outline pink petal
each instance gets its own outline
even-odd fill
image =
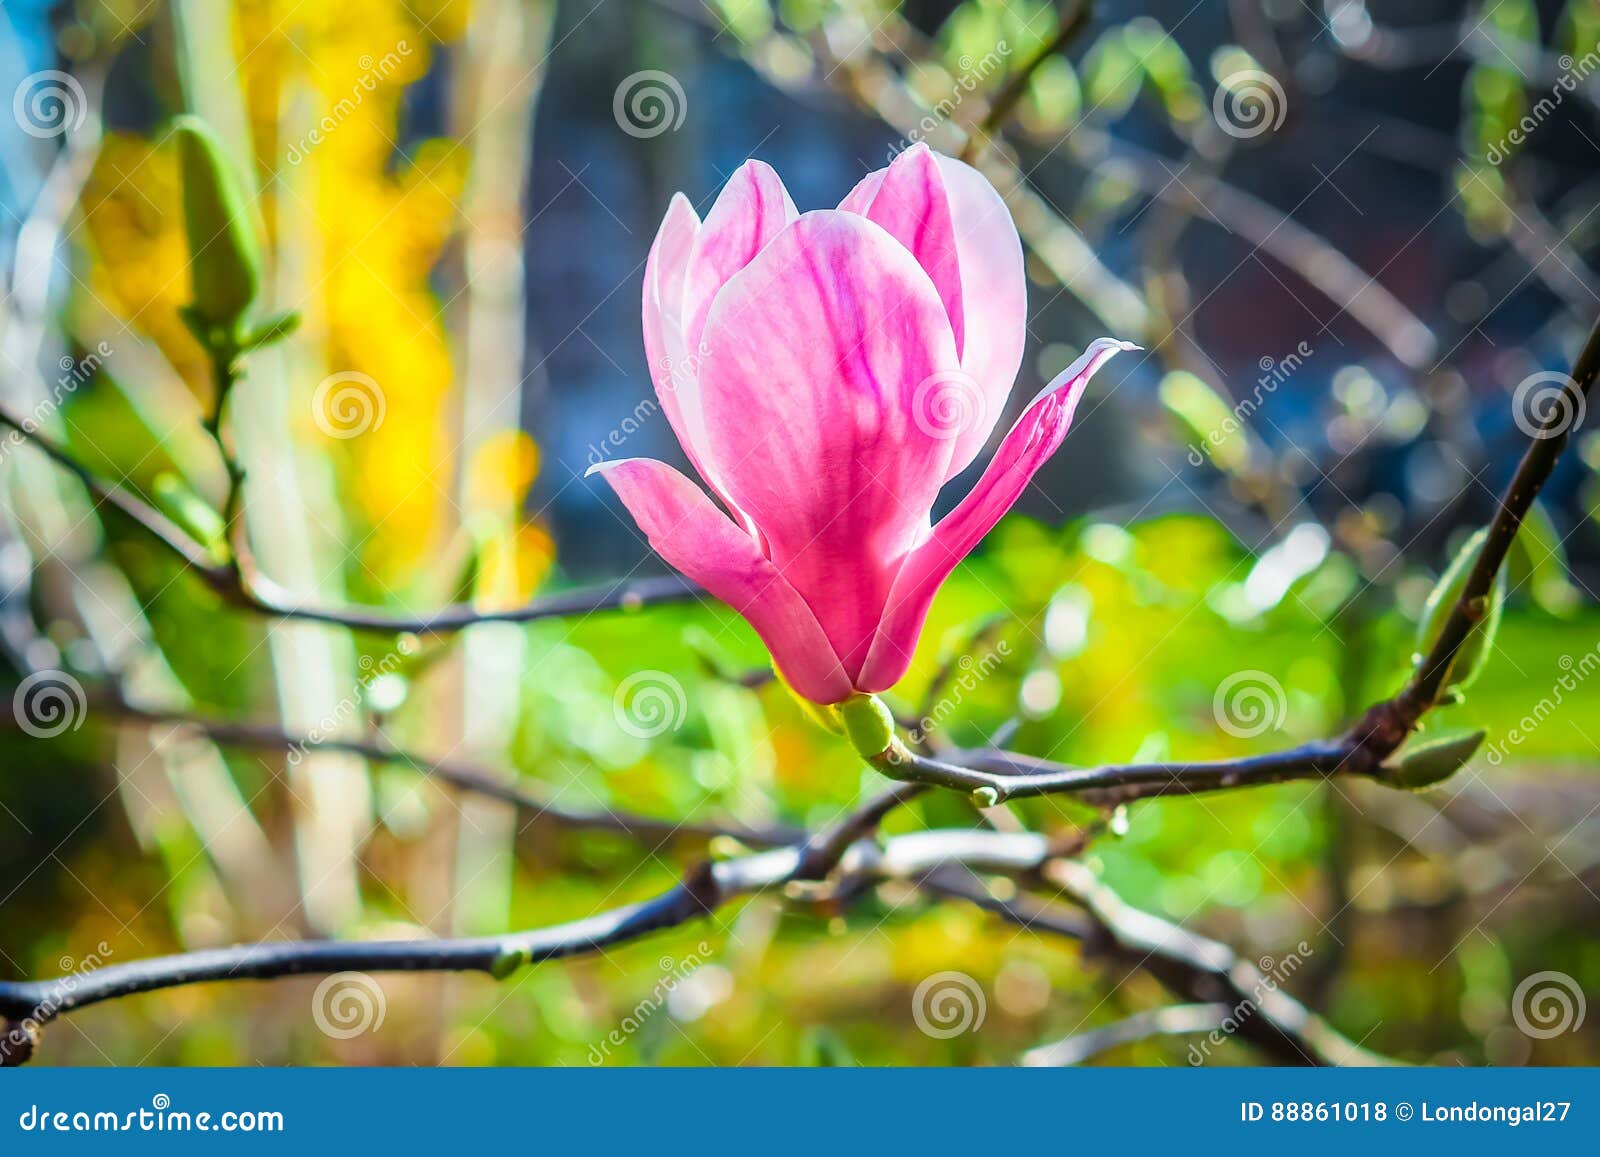
[[[691,252],[683,300],[683,334],[691,350],[698,345],[706,316],[716,295],[729,278],[749,264],[762,249],[799,215],[777,172],[763,162],[751,160],[739,168],[725,186],[702,225]]]
[[[873,201],[877,194],[888,171],[887,167],[870,172],[861,179],[851,191],[836,207],[841,211],[851,212],[861,216],[867,216]]]
[[[1104,337],[1092,343],[1086,352],[1037,396],[1004,439],[993,460],[967,497],[932,529],[926,540],[914,550],[896,579],[885,614],[867,660],[855,680],[859,690],[882,691],[895,684],[906,671],[936,592],[951,572],[1013,505],[1037,471],[1063,441],[1084,384],[1115,353],[1139,347]]]
[[[658,400],[689,459],[705,480],[716,489],[705,461],[704,423],[701,419],[694,361],[688,356],[682,336],[680,315],[684,281],[691,249],[701,224],[687,198],[680,193],[673,197],[648,256],[644,275],[642,313],[645,350]]]
[[[682,303],[691,251],[702,224],[685,195],[674,194],[647,259],[643,288],[643,330],[646,353],[658,400],[688,459],[712,491],[749,531],[754,529],[746,516],[734,505],[721,484],[707,443],[698,376],[699,351],[688,349],[682,334]]]
[[[840,204],[839,209],[879,220],[878,199],[895,169],[918,170],[930,159],[938,170],[953,229],[959,292],[953,293],[941,284],[941,299],[960,301],[958,336],[962,374],[945,380],[937,396],[929,396],[922,406],[929,420],[947,428],[955,442],[946,480],[963,471],[978,455],[1004,410],[1021,362],[1026,331],[1027,304],[1022,247],[1008,209],[987,179],[974,168],[918,144],[902,153],[889,167],[867,174]],[[928,269],[938,284],[947,274]],[[885,226],[904,242],[905,234],[895,227]]]
[[[727,518],[693,482],[667,464],[649,459],[626,459],[596,464],[588,473],[599,472],[609,482],[659,555],[746,618],[762,639],[787,682],[800,694],[818,703],[835,703],[851,695],[851,684],[811,609],[775,566],[764,557],[752,539]]]
[[[939,164],[925,144],[918,143],[900,154],[878,177],[868,206],[860,213],[884,228],[912,253],[934,284],[948,314],[958,353],[963,347],[963,297],[955,228]],[[983,436],[998,418],[998,411],[989,417]],[[845,202],[850,203],[867,183],[863,181]]]
[[[942,176],[954,225],[960,272],[964,327],[961,364],[979,392],[987,420],[963,428],[957,437],[946,480],[961,472],[976,458],[1003,412],[1020,367],[1026,333],[1027,299],[1021,242],[1007,207],[987,179],[975,169],[956,159],[933,153]]]
[[[724,287],[703,331],[707,353],[700,372],[710,444],[731,496],[763,532],[771,558],[816,612],[849,673],[860,669],[900,562],[925,532],[953,442],[917,423],[913,401],[927,382],[958,372],[954,343],[943,305],[916,259],[881,228],[849,212],[823,211],[803,215]]]

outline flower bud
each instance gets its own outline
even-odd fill
[[[187,116],[178,118],[174,129],[179,142],[185,226],[189,249],[194,313],[232,338],[236,337],[242,322],[259,293],[261,278],[261,253],[240,181],[211,127],[198,118]]]

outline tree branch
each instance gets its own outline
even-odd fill
[[[960,158],[970,164],[982,153],[989,139],[1003,128],[1027,91],[1036,72],[1071,43],[1090,21],[1093,5],[1092,0],[1065,0],[1056,33],[1004,83],[993,99],[985,116],[969,136]]]
[[[381,633],[412,633],[422,635],[454,632],[485,622],[522,623],[608,611],[632,611],[646,606],[691,601],[704,597],[700,587],[678,574],[595,584],[551,594],[517,607],[489,610],[462,603],[415,615],[357,607],[329,608],[298,603],[282,586],[240,564],[238,557],[220,562],[210,549],[133,492],[98,475],[27,420],[0,408],[0,426],[9,427],[83,482],[90,492],[127,516],[189,567],[230,604],[270,617],[316,622]]]
[[[1530,442],[1498,503],[1485,540],[1453,611],[1407,687],[1392,703],[1397,722],[1409,730],[1438,700],[1454,659],[1483,615],[1484,602],[1529,509],[1550,476],[1586,406],[1587,397],[1600,371],[1600,323],[1590,334],[1571,371],[1563,393],[1569,404],[1551,406],[1539,431]]]
[[[705,838],[728,837],[752,847],[768,848],[793,844],[806,838],[802,829],[779,825],[755,827],[734,822],[661,819],[610,808],[589,810],[562,806],[527,789],[493,769],[455,758],[435,759],[394,746],[381,736],[369,741],[307,735],[296,737],[274,726],[203,718],[185,712],[137,707],[123,702],[94,704],[95,709],[116,718],[155,726],[164,725],[194,729],[220,745],[271,751],[324,750],[348,753],[379,763],[409,768],[426,778],[447,784],[462,791],[507,803],[534,819],[547,819],[569,829],[606,831],[651,841],[681,837]]]
[[[587,918],[530,931],[492,937],[407,941],[266,943],[200,951],[112,965],[60,979],[0,983],[0,1016],[29,1028],[10,1042],[0,1041],[0,1063],[24,1060],[38,1029],[57,1017],[98,1003],[137,994],[200,983],[328,974],[344,971],[385,972],[481,972],[503,978],[526,964],[596,952],[707,915],[734,899],[797,881],[805,871],[827,874],[836,868],[866,881],[916,877],[957,859],[981,869],[1009,871],[1037,868],[1049,854],[1049,843],[1038,835],[962,831],[927,832],[890,839],[882,849],[865,839],[850,840],[883,813],[882,800],[875,800],[818,836],[813,846],[829,851],[810,855],[802,844],[701,864],[662,895]]]
[[[1160,1035],[1181,1035],[1211,1032],[1221,1027],[1230,1011],[1226,1004],[1189,1004],[1147,1010],[1106,1025],[1029,1050],[1020,1060],[1024,1067],[1061,1067],[1077,1065],[1113,1048]]]
[[[1223,944],[1190,932],[1149,913],[1129,907],[1080,863],[1056,859],[1042,868],[1042,875],[1083,911],[1070,910],[1026,896],[1000,899],[959,866],[932,873],[921,882],[923,889],[940,896],[962,899],[1031,931],[1064,936],[1084,943],[1086,952],[1103,951],[1130,967],[1147,971],[1181,999],[1204,1004],[1224,1004],[1232,1013],[1239,1035],[1283,1063],[1298,1065],[1380,1065],[1394,1062],[1358,1047],[1279,988],[1278,983]]]

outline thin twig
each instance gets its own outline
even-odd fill
[[[499,976],[526,964],[590,953],[707,915],[735,898],[795,881],[806,862],[803,846],[797,845],[700,865],[662,895],[577,921],[500,936],[433,940],[352,942],[312,941],[255,944],[207,950],[112,965],[55,980],[0,982],[0,1016],[44,1025],[56,1017],[111,999],[198,983],[348,972],[484,972]],[[1046,848],[1039,836],[957,831],[898,837],[881,850],[867,847],[847,869],[876,879],[911,878],[958,859],[984,866],[1037,867]],[[845,863],[854,843],[822,837],[833,849],[829,870]],[[851,815],[840,823],[839,830],[855,830],[860,821]]]
[[[1163,1035],[1183,1035],[1211,1032],[1222,1026],[1230,1012],[1228,1006],[1221,1004],[1187,1004],[1147,1010],[1103,1026],[1031,1049],[1020,1058],[1023,1067],[1063,1067],[1076,1065],[1114,1048]]]
[[[1070,44],[1089,22],[1093,7],[1092,0],[1066,0],[1056,32],[1040,49],[1010,76],[994,97],[985,116],[968,138],[961,159],[971,164],[981,153],[990,139],[1005,126],[1015,108],[1026,94],[1036,72]]]
[[[352,754],[374,762],[403,767],[466,792],[512,805],[533,819],[547,819],[569,829],[606,831],[654,841],[676,837],[705,838],[728,837],[755,848],[790,845],[806,838],[803,830],[779,825],[757,827],[731,822],[660,819],[612,808],[589,810],[558,805],[491,769],[456,758],[435,759],[391,745],[386,739],[358,740],[311,735],[295,736],[269,725],[210,719],[179,711],[140,708],[124,703],[96,704],[93,709],[120,719],[195,730],[222,746],[286,752],[322,750]]]
[[[1306,779],[1318,779],[1353,768],[1347,765],[1354,745],[1345,741],[1319,741],[1275,753],[1226,760],[1073,767],[1007,751],[992,749],[964,750],[940,760],[920,755],[900,745],[870,762],[890,778],[986,795],[977,802],[986,807],[1010,800],[1044,795],[1071,794],[1097,806],[1110,806],[1156,796],[1193,794]]]
[[[1550,476],[1586,407],[1586,399],[1600,371],[1600,324],[1595,325],[1572,368],[1563,396],[1566,403],[1552,406],[1537,434],[1530,442],[1499,501],[1485,541],[1452,612],[1410,683],[1394,702],[1399,722],[1408,729],[1438,700],[1455,657],[1484,613],[1484,602],[1529,509]]]
[[[547,595],[516,607],[490,610],[464,603],[415,614],[356,607],[323,607],[299,603],[280,585],[241,566],[238,558],[218,562],[210,549],[133,492],[99,475],[27,420],[0,408],[0,426],[9,427],[83,482],[90,492],[123,513],[185,563],[230,604],[275,618],[311,621],[380,633],[429,635],[454,632],[487,622],[521,623],[609,611],[631,611],[648,606],[696,601],[705,593],[687,578],[677,574],[593,584]]]
[[[1394,1062],[1358,1047],[1277,987],[1278,983],[1225,945],[1190,932],[1149,913],[1128,906],[1081,864],[1056,859],[1042,869],[1047,880],[1082,911],[1026,896],[1000,898],[959,865],[929,873],[920,886],[935,895],[964,900],[1033,932],[1064,936],[1082,942],[1086,951],[1108,954],[1129,967],[1145,970],[1185,1001],[1225,1004],[1234,1014],[1238,1035],[1284,1063],[1296,1065],[1380,1065]]]

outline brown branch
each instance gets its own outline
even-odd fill
[[[1164,1035],[1183,1035],[1212,1032],[1222,1027],[1231,1011],[1226,1004],[1188,1004],[1147,1010],[1103,1026],[1031,1049],[1020,1059],[1024,1067],[1061,1067],[1077,1065],[1102,1053],[1124,1045]]]
[[[1358,1047],[1280,989],[1277,982],[1223,944],[1193,933],[1149,913],[1129,907],[1081,864],[1057,859],[1042,867],[1044,877],[1082,910],[1068,909],[1026,895],[999,899],[961,867],[947,867],[921,880],[922,889],[940,896],[962,899],[1034,932],[1064,936],[1084,943],[1086,952],[1101,952],[1150,974],[1181,999],[1202,1004],[1223,1004],[1233,1013],[1239,1035],[1282,1063],[1297,1065],[1379,1065],[1393,1062]]]
[[[27,420],[0,409],[0,422],[75,476],[97,497],[127,516],[196,573],[229,604],[275,618],[308,621],[382,633],[412,633],[422,635],[453,632],[486,622],[522,623],[608,611],[632,611],[646,606],[693,601],[704,596],[700,588],[679,574],[588,585],[547,595],[517,607],[490,610],[463,603],[416,614],[355,607],[330,608],[298,603],[282,586],[242,565],[238,557],[220,562],[210,549],[133,492],[99,475]]]
[[[378,763],[409,768],[424,777],[476,795],[506,803],[536,819],[547,819],[569,829],[606,831],[651,841],[675,838],[731,838],[752,847],[768,848],[793,844],[805,838],[803,830],[779,825],[755,827],[734,822],[661,819],[610,808],[590,810],[561,806],[489,768],[456,758],[434,759],[393,746],[384,738],[357,740],[309,735],[296,737],[274,726],[203,718],[186,712],[135,707],[128,703],[93,703],[95,710],[119,719],[156,726],[167,725],[195,730],[221,746],[284,752],[319,750],[348,753]]]
[[[994,97],[985,116],[969,136],[960,158],[970,164],[982,153],[989,139],[1002,129],[1026,93],[1036,72],[1046,63],[1070,45],[1088,23],[1092,14],[1092,0],[1064,0],[1065,5],[1060,16],[1057,31],[1038,51],[1010,76]]]
[[[957,860],[982,868],[1013,870],[1038,867],[1049,849],[1041,837],[957,830],[896,837],[881,849],[867,841],[847,841],[825,833],[818,842],[830,848],[830,863],[808,858],[803,844],[759,852],[724,861],[703,863],[661,895],[586,918],[541,929],[498,936],[433,940],[352,942],[312,941],[256,944],[206,950],[112,965],[54,980],[0,982],[0,1016],[31,1030],[24,1034],[31,1042],[51,1019],[98,1003],[142,993],[201,983],[347,972],[483,972],[502,978],[527,964],[591,953],[696,919],[739,897],[779,887],[796,880],[804,869],[839,869],[867,881],[916,877]],[[864,826],[858,814],[843,818],[833,832],[855,832]],[[9,1053],[0,1039],[0,1061],[26,1059],[18,1048]],[[875,800],[864,809],[871,813],[882,806]]]

